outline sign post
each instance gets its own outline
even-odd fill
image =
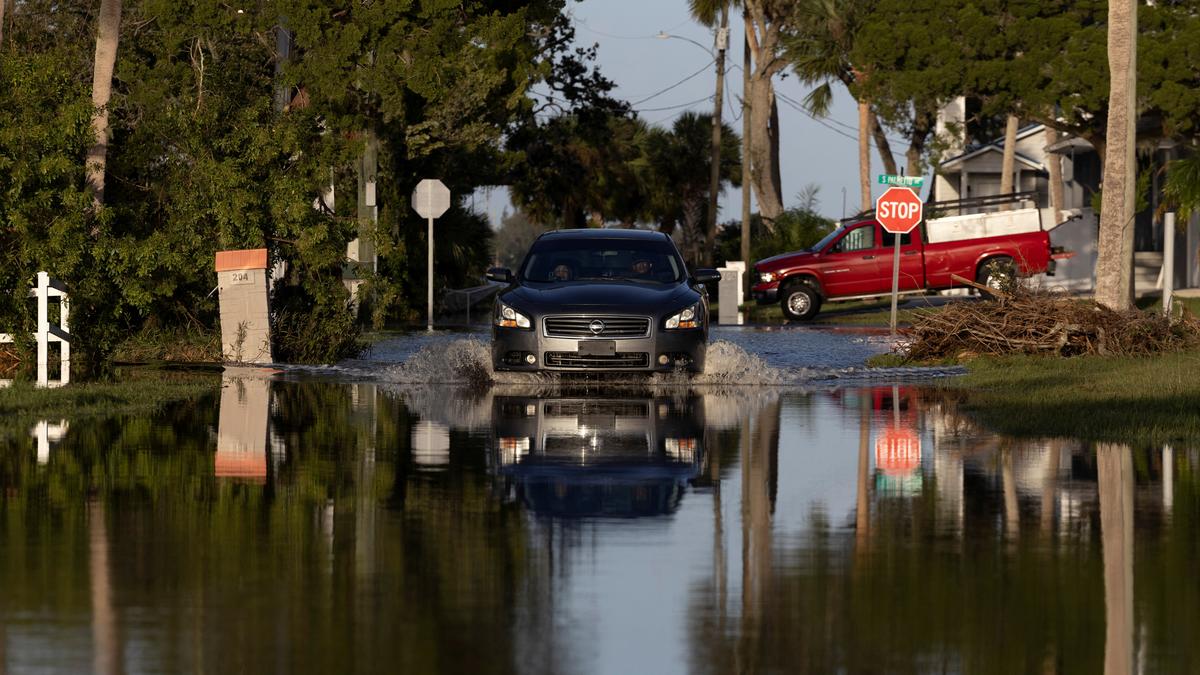
[[[901,240],[903,234],[907,234],[913,231],[922,219],[923,204],[913,190],[906,187],[892,186],[879,197],[876,203],[876,218],[880,223],[884,230],[894,235],[894,247],[890,328],[892,337],[896,337],[897,307]]]
[[[442,216],[448,209],[450,205],[450,191],[439,179],[424,179],[414,188],[411,198],[412,207],[423,217],[427,219],[428,223],[427,240],[428,248],[427,283],[427,307],[428,313],[427,330],[433,331],[433,314],[434,310],[433,295],[433,283],[434,249],[433,232],[434,220]]]

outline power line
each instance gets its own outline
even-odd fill
[[[637,36],[625,36],[608,33],[591,27],[586,20],[572,14],[572,19],[587,31],[598,35],[612,39],[625,40],[640,40],[659,39],[657,34]],[[685,19],[685,20],[663,32],[669,33],[674,30],[686,24],[691,23],[691,19]]]
[[[630,104],[635,106],[657,97],[681,85],[707,71],[708,67],[715,63],[715,59],[713,59],[699,70],[667,87],[657,92],[633,102]]]
[[[687,103],[675,105],[655,108],[648,108],[634,109],[638,112],[653,112],[683,108],[697,104],[705,101],[709,101],[713,99],[713,94]]]
[[[858,127],[849,125],[830,118],[828,119],[834,122],[854,133],[853,136],[831,126],[827,123],[826,119],[816,116],[801,103],[777,91],[775,95],[796,110],[805,114],[813,120],[831,130],[857,142]],[[886,136],[888,141],[895,144],[900,147],[909,148],[909,144],[906,140]]]

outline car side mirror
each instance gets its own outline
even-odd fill
[[[504,283],[511,283],[513,280],[513,275],[510,269],[502,267],[489,268],[484,276],[489,280]]]
[[[721,277],[720,272],[715,269],[709,268],[700,268],[692,271],[692,278],[694,282],[703,284],[720,281]]]

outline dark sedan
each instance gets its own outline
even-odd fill
[[[549,231],[534,242],[516,274],[505,268],[490,269],[487,278],[511,284],[497,296],[493,318],[493,365],[496,370],[535,371],[667,371],[680,367],[696,372],[703,372],[708,330],[708,300],[702,284],[720,279],[713,269],[699,269],[689,274],[673,241],[665,234],[651,231],[590,229]]]

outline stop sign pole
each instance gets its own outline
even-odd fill
[[[414,188],[411,198],[411,205],[417,213],[428,220],[427,241],[428,245],[427,276],[427,330],[433,331],[433,315],[434,311],[433,292],[434,248],[433,232],[434,220],[442,216],[448,209],[450,205],[450,190],[438,179],[424,179]]]
[[[905,187],[892,186],[876,200],[876,218],[886,231],[894,234],[894,248],[890,323],[891,337],[896,335],[901,236],[914,230],[922,218],[923,204],[913,190]]]

